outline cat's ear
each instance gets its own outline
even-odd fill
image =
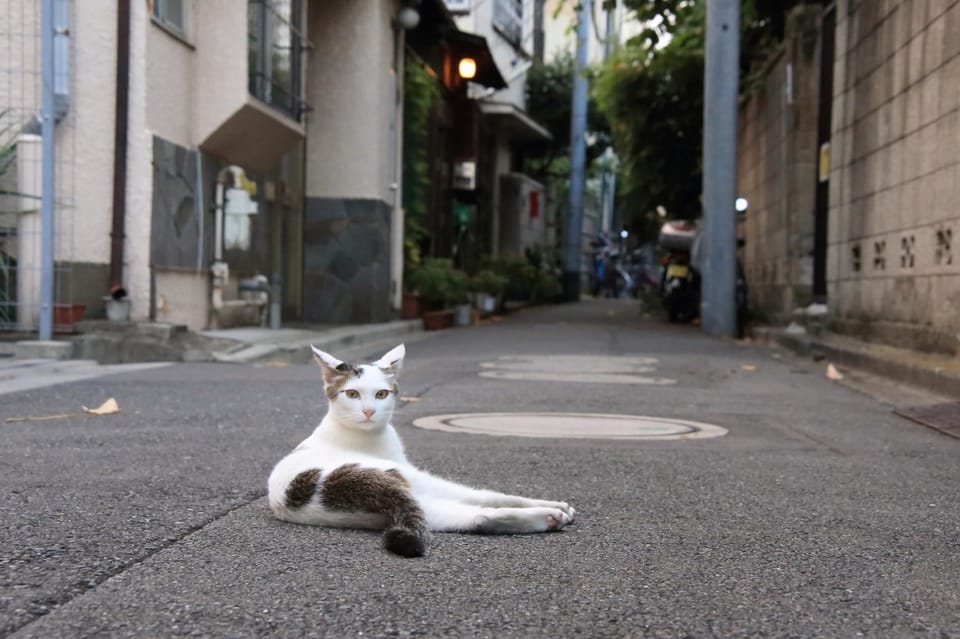
[[[323,379],[326,384],[329,384],[341,373],[336,369],[343,364],[343,362],[329,354],[311,345],[311,349],[315,360],[320,366],[323,372]]]
[[[405,353],[405,346],[401,344],[388,352],[373,364],[381,369],[386,375],[395,375],[399,372]]]

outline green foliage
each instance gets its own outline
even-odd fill
[[[575,61],[571,53],[567,52],[558,56],[549,63],[535,64],[528,73],[525,87],[527,112],[550,132],[553,137],[551,149],[553,155],[558,156],[569,154],[571,124],[572,96]],[[609,125],[591,95],[588,100],[587,117],[587,130],[604,138],[609,132]]]
[[[474,275],[470,282],[470,290],[479,293],[485,293],[494,297],[499,297],[503,292],[507,284],[506,277],[499,275],[492,270],[488,268],[481,270]]]
[[[541,302],[554,301],[562,292],[562,286],[559,279],[559,271],[553,264],[548,253],[539,249],[535,249],[527,252],[527,256],[513,255],[502,256],[495,259],[486,258],[483,272],[492,273],[504,283],[503,293],[505,298],[509,300]]]
[[[545,270],[538,271],[532,287],[532,300],[536,302],[548,302],[555,301],[562,293],[562,285],[557,273]]]
[[[704,54],[706,30],[706,0],[626,0],[626,5],[640,22],[649,26],[605,65],[598,75],[595,92],[599,106],[610,121],[616,149],[621,160],[618,200],[620,209],[628,212],[624,219],[636,234],[649,236],[660,223],[654,209],[662,205],[672,218],[695,218],[701,214]],[[744,0],[742,6],[741,59],[741,89],[752,86],[750,74],[769,54],[770,48],[782,39],[786,13],[801,0]]]
[[[490,270],[506,279],[506,286],[504,290],[505,299],[516,300],[530,300],[534,281],[537,276],[537,270],[525,257],[517,255],[507,255],[492,259],[487,257],[483,268]]]
[[[703,102],[703,48],[689,48],[674,40],[655,55],[641,47],[629,46],[610,61],[598,79],[596,90],[599,103],[613,125],[615,143],[625,180],[621,180],[620,202],[622,208],[638,213],[652,213],[659,204],[676,217],[698,217],[700,212]]]
[[[410,272],[408,279],[411,289],[419,293],[428,306],[435,309],[445,308],[465,302],[468,289],[468,277],[464,272],[454,269],[452,265],[452,260],[441,258],[428,258],[423,260],[421,264]]]
[[[430,186],[429,165],[429,125],[432,112],[439,97],[439,88],[436,79],[430,75],[419,60],[410,53],[404,69],[404,107],[402,168],[403,192],[403,206],[405,210],[404,244],[405,254],[405,268],[414,269],[421,261],[420,248],[422,240],[427,236],[426,223]]]

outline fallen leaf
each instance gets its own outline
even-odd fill
[[[844,378],[843,374],[839,372],[833,364],[828,364],[826,371],[826,378],[836,381]]]
[[[284,361],[274,360],[273,361],[269,361],[261,363],[260,366],[264,367],[273,368],[278,368],[285,367],[289,366],[289,363]]]
[[[399,400],[404,403],[412,403],[420,401],[421,398],[413,396],[402,396],[398,398],[400,399]]]
[[[745,364],[746,365],[741,365],[741,370],[752,372],[757,370],[759,368],[755,365]]]
[[[98,408],[92,409],[82,406],[83,411],[89,414],[100,415],[112,414],[120,411],[118,404],[114,398],[110,398],[100,406]]]

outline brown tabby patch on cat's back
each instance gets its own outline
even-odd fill
[[[315,493],[322,470],[318,468],[314,468],[303,471],[295,476],[287,488],[285,496],[285,503],[287,508],[294,509],[299,509],[308,503]]]

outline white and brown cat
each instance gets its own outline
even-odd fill
[[[323,382],[329,402],[328,412],[313,433],[275,466],[268,480],[268,503],[277,519],[311,525],[385,530],[384,545],[388,551],[407,557],[424,556],[430,531],[500,534],[533,533],[559,530],[573,521],[575,512],[567,503],[533,499],[473,488],[442,479],[411,465],[390,419],[398,399],[397,376],[406,351],[401,344],[370,365],[351,365],[313,347],[313,353],[323,372]]]

